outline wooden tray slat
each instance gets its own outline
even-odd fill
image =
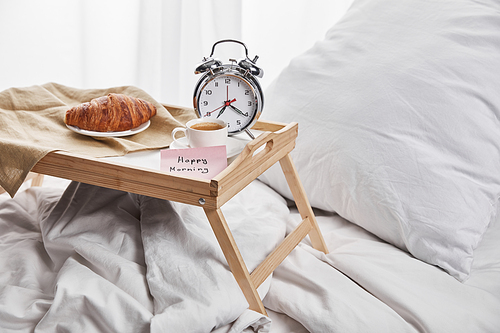
[[[209,180],[191,178],[173,175],[164,172],[146,168],[137,167],[90,157],[82,156],[60,151],[56,151],[48,154],[36,164],[32,171],[39,173],[104,187],[185,203],[200,206],[199,199],[203,198],[207,206],[216,207],[217,189],[212,187]]]

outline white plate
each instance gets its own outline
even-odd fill
[[[246,142],[239,140],[234,138],[228,137],[226,146],[227,158],[231,158],[239,154],[243,149],[246,143]],[[187,141],[187,138],[183,137],[175,141],[174,141],[170,144],[170,148],[173,149],[184,149],[189,148]],[[180,143],[176,142],[179,141]]]
[[[84,135],[96,137],[120,137],[133,135],[141,132],[147,129],[150,125],[150,120],[148,120],[148,121],[133,129],[124,131],[112,132],[103,132],[84,130],[79,128],[75,126],[66,125],[69,129],[77,133]]]

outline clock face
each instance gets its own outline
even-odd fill
[[[251,124],[258,112],[259,102],[255,91],[248,82],[239,76],[228,74],[223,74],[215,77],[206,82],[198,93],[197,102],[197,107],[199,115],[206,118],[221,119],[228,123],[228,133],[240,132]]]

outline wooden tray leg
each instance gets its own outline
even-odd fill
[[[35,174],[32,180],[31,186],[42,186],[44,178],[44,175],[42,174]]]
[[[311,230],[308,233],[314,248],[327,254],[328,253],[328,249],[321,232],[312,209],[301,182],[294,164],[289,153],[279,161],[289,186],[302,219],[309,218],[312,226]]]
[[[263,314],[267,316],[267,313],[254,284],[250,276],[249,272],[239,251],[231,232],[223,215],[220,209],[208,208],[204,208],[207,217],[210,223],[221,248],[229,265],[230,269],[248,302],[250,309]]]

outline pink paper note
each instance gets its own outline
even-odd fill
[[[227,167],[227,159],[226,146],[212,146],[210,147],[191,148],[181,149],[166,149],[161,151],[161,160],[160,169],[173,174],[198,178],[211,179]]]

